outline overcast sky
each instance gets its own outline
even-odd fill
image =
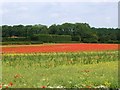
[[[61,24],[66,22],[77,23],[75,22],[84,23],[88,23],[93,27],[118,27],[118,2],[109,2],[105,1],[107,2],[78,2],[79,1],[73,2],[6,2],[2,3],[2,12],[0,9],[0,14],[2,14],[2,23],[0,23],[2,25],[6,24],[9,25],[24,24],[22,25],[33,24],[38,24],[49,25],[47,26],[54,24]]]

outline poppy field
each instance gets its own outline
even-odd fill
[[[58,44],[58,46],[53,44],[54,45],[43,45],[37,46],[39,45],[33,46],[15,46],[3,47],[2,58],[2,81],[0,85],[0,88],[51,88],[102,88],[100,87],[107,88],[118,88],[118,49],[118,45],[116,44],[108,44],[104,45],[104,44],[100,46],[100,44],[96,45],[97,47],[94,46],[95,44],[90,45],[89,43],[88,46],[84,44],[77,47],[76,44],[69,44],[65,46],[64,45],[66,44]],[[46,49],[41,47],[46,47],[48,46],[49,48],[47,53]],[[53,50],[52,46],[55,46],[54,50]],[[40,50],[44,50],[41,53]],[[34,47],[30,49],[29,47]],[[37,47],[36,49],[34,48]],[[68,49],[69,46],[69,51]],[[75,48],[74,50],[72,49]],[[82,49],[77,49],[80,48]]]
[[[111,50],[118,50],[118,44],[80,44],[76,43],[78,44],[45,44],[41,45],[43,44],[39,45],[18,45],[6,47],[2,47],[2,53],[31,53],[35,52],[33,53],[44,52],[72,52],[87,51],[96,51]]]

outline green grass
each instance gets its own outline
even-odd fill
[[[12,82],[13,84],[12,88],[40,88],[41,86],[52,87],[58,87],[62,86],[68,88],[80,87],[81,88],[91,87],[94,88],[101,85],[112,88],[118,88],[118,51],[104,51],[100,52],[86,52],[66,53],[43,53],[23,54],[3,54],[2,66],[3,70],[3,74],[2,81],[4,84],[9,84],[7,83]],[[16,79],[15,76],[18,75],[18,76]]]

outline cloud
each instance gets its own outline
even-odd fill
[[[107,16],[109,17],[106,17],[106,20],[109,21],[111,20],[111,17]]]
[[[60,14],[58,13],[54,13],[50,14],[50,17],[55,18],[59,18],[60,16]]]
[[[17,8],[22,11],[25,11],[30,10],[28,8],[23,6],[24,7]]]
[[[99,27],[117,27],[117,3],[113,2],[109,3],[108,2],[104,3],[99,2],[73,2],[75,3],[67,2],[31,2],[22,2],[20,3],[16,2],[10,3],[12,2],[7,2],[6,4],[5,2],[2,8],[4,12],[3,15],[3,24],[17,24],[21,23],[22,24],[36,24],[36,23],[40,24],[44,24],[49,25],[57,23],[57,24],[67,22],[84,22],[88,23],[92,26]]]
[[[18,1],[14,0],[1,0],[1,2],[118,2],[120,0],[16,0]]]

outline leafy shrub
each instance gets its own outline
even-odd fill
[[[52,42],[53,43],[57,42],[61,41],[59,42],[66,41],[72,41],[72,39],[70,35],[57,35],[43,34],[36,34],[32,36],[31,39],[33,41],[38,41],[46,43],[51,43]]]

